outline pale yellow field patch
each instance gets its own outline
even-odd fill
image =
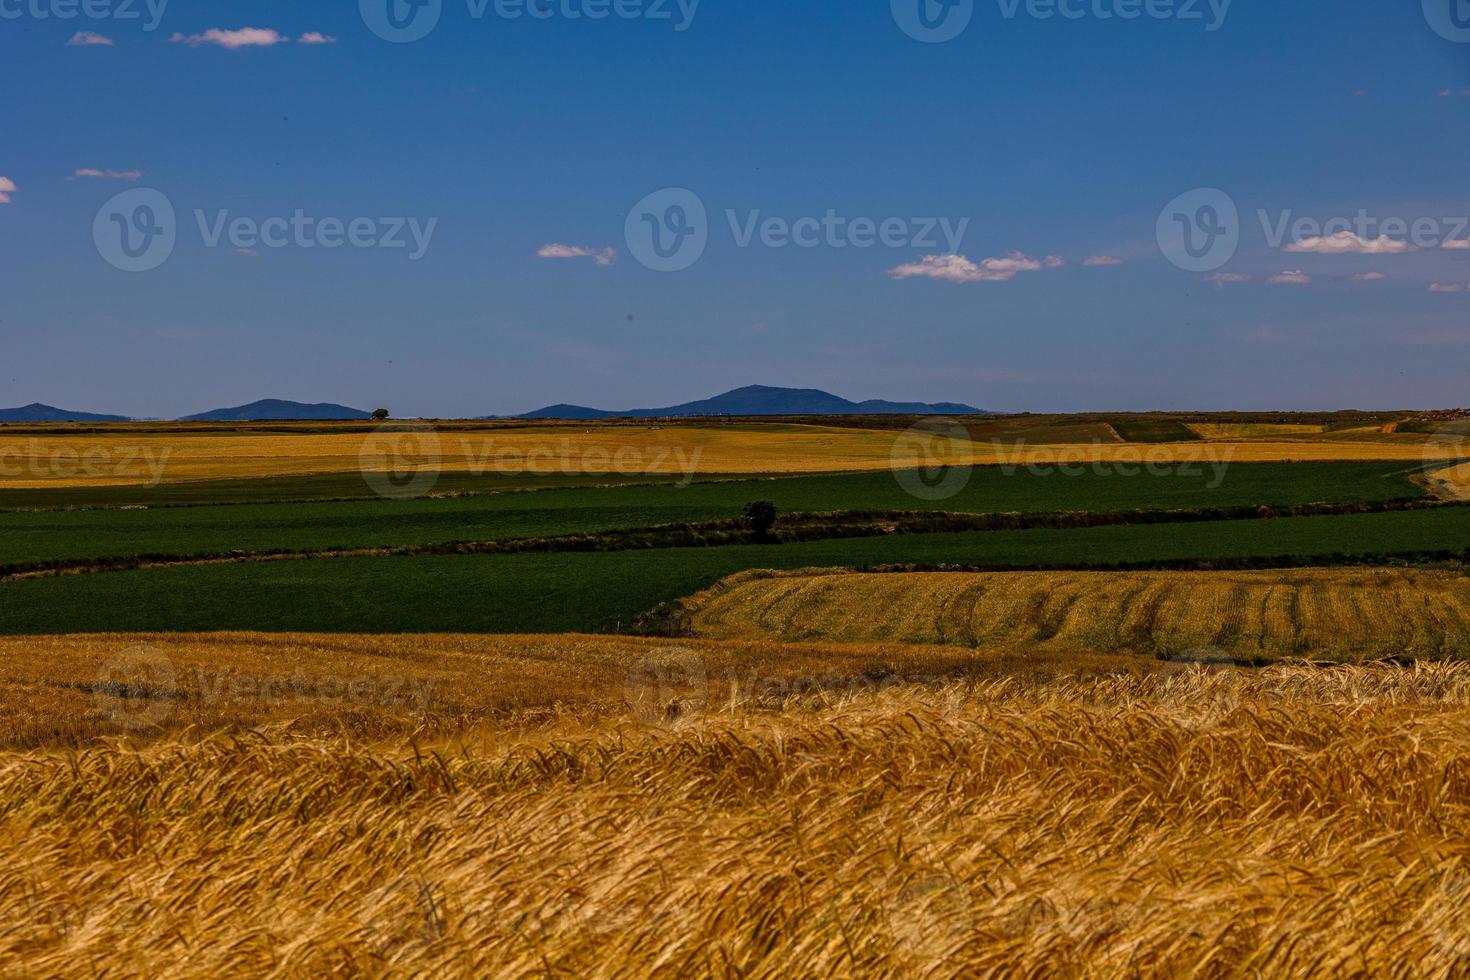
[[[1186,426],[1204,439],[1252,439],[1289,436],[1309,436],[1323,434],[1325,426],[1318,424],[1295,424],[1191,423]]]
[[[775,575],[732,581],[693,600],[695,635],[728,639],[818,642],[906,642],[993,647],[1009,643],[1042,651],[1084,650],[1252,660],[1301,657],[1350,660],[1382,656],[1463,657],[1470,654],[1470,577],[1450,572],[1395,569],[1302,569],[1230,572],[1064,572]]]

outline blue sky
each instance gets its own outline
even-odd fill
[[[1470,233],[1465,161],[1470,158],[1470,45],[1440,35],[1427,2],[1234,0],[1222,18],[1201,0],[1199,17],[1102,18],[1130,0],[1073,0],[1069,19],[1005,0],[977,0],[966,30],[943,44],[908,36],[890,4],[701,0],[688,23],[674,0],[619,0],[642,17],[570,18],[598,0],[555,0],[543,18],[475,17],[466,0],[444,0],[435,29],[415,43],[391,43],[372,33],[358,4],[174,0],[151,32],[144,0],[131,5],[142,17],[59,17],[68,0],[0,0],[0,198],[0,405],[42,401],[78,409],[167,417],[265,397],[324,400],[431,416],[488,415],[570,401],[610,408],[671,404],[749,383],[821,387],[849,397],[963,401],[999,410],[1302,409],[1470,405],[1470,250],[1441,247]],[[1224,265],[1194,272],[1171,265],[1155,236],[1163,208],[1194,188],[1220,188],[1239,209],[1239,247]],[[706,209],[707,248],[691,266],[672,273],[646,268],[624,230],[635,203],[666,188],[688,188]],[[115,194],[157,190],[175,209],[175,248],[156,269],[128,273],[109,264],[93,232]],[[327,247],[309,234],[275,247],[208,231],[244,217],[246,230],[296,215],[363,223],[364,242],[390,236],[396,218],[433,231],[416,260],[413,248]],[[845,220],[902,221],[906,234],[866,248],[824,233],[814,248],[740,243],[739,229],[771,217],[790,223],[831,213]],[[1269,239],[1256,212],[1322,221],[1368,216],[1350,232]],[[927,217],[968,222],[958,247],[920,235]],[[1422,223],[1413,240],[1390,222]]]

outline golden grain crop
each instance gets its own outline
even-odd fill
[[[37,976],[192,977],[224,976],[771,977],[1464,976],[1470,956],[1470,666],[1438,664],[1413,667],[1224,669],[1027,682],[997,679],[717,706],[650,725],[631,713],[569,721],[550,734],[487,723],[479,738],[371,748],[342,738],[248,733],[63,752],[0,753],[0,828],[8,857],[0,874],[0,973]]]
[[[210,731],[270,725],[294,735],[338,735],[368,741],[459,732],[492,719],[556,717],[568,711],[597,714],[626,712],[630,670],[672,649],[669,640],[584,635],[372,635],[277,633],[169,633],[0,638],[0,750],[85,745],[100,737],[126,737],[133,742],[153,741],[187,730]],[[679,656],[696,659],[705,685],[699,700],[742,701],[799,678],[968,677],[1147,668],[1105,656],[1051,658],[895,643],[839,646],[683,640],[672,647]],[[643,707],[656,713],[668,706],[651,702]],[[688,678],[673,689],[690,693]]]
[[[586,425],[363,433],[264,433],[248,430],[232,433],[178,433],[135,427],[64,434],[16,435],[0,430],[0,489],[78,487],[384,471],[496,475],[582,473],[619,475],[801,473],[880,470],[898,466],[1094,463],[1153,464],[1350,460],[1464,459],[1470,450],[1458,440],[1435,440],[1423,435],[1374,433],[1359,440],[1332,434],[1294,439],[1276,437],[1150,445],[1103,442],[1018,445],[1008,440],[957,441],[896,431],[772,423],[761,425]]]
[[[1441,658],[1470,656],[1470,578],[1457,572],[1396,569],[1297,569],[1241,572],[1083,572],[741,575],[693,600],[695,634],[708,637],[821,642],[911,642],[1054,651],[1089,650],[1200,658],[1274,659],[1296,657],[1351,660],[1390,656]]]

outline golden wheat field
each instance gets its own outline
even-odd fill
[[[701,667],[675,687],[688,695],[694,676],[707,680],[698,699],[740,702],[782,684],[819,676],[860,684],[889,677],[1034,676],[1083,670],[1150,669],[1149,663],[1103,656],[1057,658],[894,643],[843,646],[736,641],[668,640],[590,635],[371,635],[274,633],[0,636],[0,749],[78,746],[102,737],[125,736],[136,743],[188,731],[236,730],[267,724],[294,736],[342,735],[362,742],[464,731],[494,718],[548,719],[566,712],[600,715],[626,712],[630,679],[637,683],[636,666],[671,654]],[[668,705],[639,701],[639,710],[658,714]]]
[[[1091,650],[1201,659],[1230,658],[1252,661],[1297,657],[1352,660],[1392,656],[1427,658],[1465,657],[1470,651],[1470,577],[1451,571],[1364,568],[1218,572],[814,573],[745,573],[691,600],[693,632],[698,636],[775,641],[927,643],[1050,651]]]
[[[769,686],[758,697],[703,699],[686,683],[700,656],[633,646],[632,687],[675,696],[662,712],[570,710],[553,717],[482,718],[472,729],[375,742],[273,726],[218,735],[194,729],[141,745],[121,741],[0,753],[0,828],[8,847],[0,884],[0,971],[8,975],[209,976],[781,977],[1462,976],[1470,963],[1470,666],[1273,667],[1259,672],[1196,667],[1032,679],[984,677],[926,683]]]
[[[63,433],[11,434],[0,428],[0,490],[170,483],[339,473],[432,472],[478,475],[563,474],[763,474],[861,471],[936,465],[1050,465],[1107,462],[1138,466],[1144,464],[1359,460],[1449,460],[1470,456],[1470,442],[1411,434],[1343,433],[1287,438],[1271,431],[1259,437],[1149,445],[1108,442],[1020,444],[1010,438],[958,440],[931,433],[778,423],[755,425],[646,425],[610,424],[486,427],[463,430],[400,426],[377,432],[262,431],[247,426],[239,431],[183,432],[137,425]]]

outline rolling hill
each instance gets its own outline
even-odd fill
[[[689,417],[723,415],[742,416],[917,414],[986,415],[984,410],[957,403],[906,403],[877,400],[854,402],[821,390],[756,386],[739,388],[711,398],[663,408],[611,411],[566,404],[555,405],[516,417],[523,419],[550,419],[593,420],[607,418]]]
[[[371,414],[365,411],[330,403],[309,404],[273,399],[265,399],[243,406],[219,409],[187,417],[181,421],[212,421],[365,420],[371,418]]]
[[[10,409],[0,409],[0,422],[116,422],[129,421],[128,417],[83,412],[69,411],[38,403],[34,403],[23,407]]]

